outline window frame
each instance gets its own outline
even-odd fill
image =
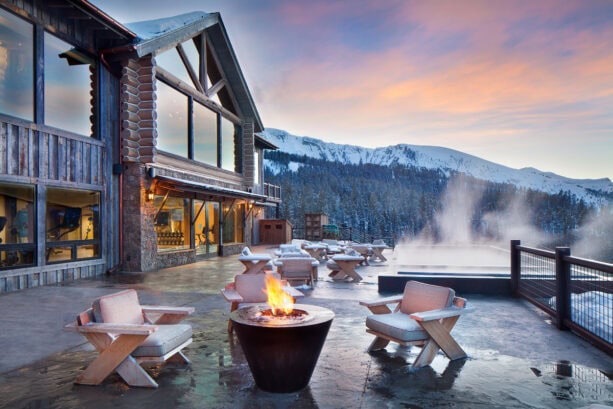
[[[75,44],[75,40],[67,37],[64,33],[47,30],[41,22],[26,18],[10,9],[0,6],[0,9],[13,17],[32,25],[33,69],[33,85],[32,92],[33,100],[32,102],[33,118],[22,118],[8,113],[0,112],[3,115],[23,121],[52,129],[56,129],[61,131],[67,133],[100,140],[100,124],[98,118],[100,113],[101,99],[101,94],[99,89],[100,61],[98,57],[89,53],[80,46]],[[90,134],[83,134],[51,125],[48,125],[45,121],[45,70],[44,65],[45,61],[45,34],[48,34],[70,45],[75,55],[79,55],[84,59],[90,61],[89,65],[94,72],[89,74],[94,80],[90,81],[90,86],[91,102],[89,116],[94,118],[90,124]]]
[[[236,103],[214,51],[210,45],[205,30],[197,35],[182,42],[170,49],[162,51],[159,55],[171,52],[173,56],[178,55],[183,66],[192,80],[189,84],[185,82],[178,73],[174,73],[156,63],[156,81],[159,81],[188,97],[187,128],[188,154],[184,156],[158,148],[161,152],[181,158],[190,160],[225,171],[239,174],[243,174],[242,141],[242,122],[236,113]],[[194,104],[200,104],[203,108],[208,109],[216,115],[216,165],[200,161],[195,158],[194,148],[196,135],[194,135]],[[222,125],[223,121],[227,121],[234,125],[233,157],[234,163],[231,170],[221,162],[224,149],[223,142]],[[192,43],[200,58],[200,66],[194,68],[182,45],[187,42]],[[230,107],[225,107],[219,102],[218,93],[224,93],[226,101],[229,101]],[[209,69],[219,77],[215,84],[210,84],[210,73],[206,70]],[[161,112],[156,112],[159,118]],[[158,141],[161,136],[158,131]]]

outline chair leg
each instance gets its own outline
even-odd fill
[[[171,363],[179,365],[188,365],[192,362],[180,351],[175,354],[166,360],[167,363]]]
[[[132,356],[128,356],[115,370],[128,385],[138,387],[146,387],[157,388],[158,386],[157,382],[140,366]]]
[[[370,345],[368,349],[369,352],[380,350],[386,348],[390,341],[384,338],[379,337],[375,337],[375,338]]]
[[[75,383],[80,384],[98,385],[115,370],[126,361],[130,358],[138,368],[142,369],[134,360],[130,355],[149,335],[131,335],[125,334],[119,336],[115,341],[107,345],[104,349],[101,345],[101,339],[98,337],[87,337],[90,341],[100,352],[99,356],[76,378]],[[128,368],[131,365],[127,364]]]
[[[422,347],[421,351],[415,360],[412,365],[413,368],[421,368],[430,365],[435,357],[439,349],[438,345],[431,339]]]
[[[420,323],[433,340],[447,356],[451,360],[463,358],[467,356],[465,352],[450,334],[451,330],[459,318],[459,316],[455,316],[444,319],[442,323],[438,321],[429,321]]]
[[[420,324],[426,331],[430,337],[424,346],[412,366],[418,368],[429,365],[433,360],[440,348],[451,361],[458,359],[465,358],[467,355],[451,335],[450,332],[459,318],[459,316],[455,316],[444,319],[442,323],[437,320],[420,322]]]

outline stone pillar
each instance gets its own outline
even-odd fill
[[[124,166],[122,193],[123,224],[120,228],[123,235],[123,252],[122,269],[129,271],[150,271],[157,268],[157,246],[153,218],[156,210],[151,202],[146,201],[146,192],[151,188],[151,180],[146,173],[145,164],[155,162],[157,133],[156,126],[155,61],[150,55],[139,59],[130,59],[124,63],[120,82],[121,88],[121,155]]]
[[[243,120],[242,130],[243,162],[242,167],[245,187],[248,189],[253,189],[255,178],[254,176],[255,166],[254,162],[255,158],[254,151],[255,147],[254,140],[254,124],[252,120]]]

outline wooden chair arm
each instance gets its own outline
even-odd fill
[[[185,307],[163,306],[145,305],[141,305],[143,313],[154,313],[165,314],[184,315],[184,316],[192,314],[195,310],[194,307]]]
[[[234,303],[242,303],[243,301],[243,297],[234,289],[222,289],[221,292],[226,301]]]
[[[368,308],[373,307],[396,303],[400,302],[402,299],[402,295],[396,295],[394,296],[386,297],[382,298],[372,301],[360,301],[359,304],[368,307]]]
[[[300,291],[291,286],[288,285],[283,287],[283,290],[291,296],[295,298],[299,298],[304,296],[304,294]]]
[[[90,323],[83,325],[78,325],[75,321],[63,327],[67,330],[71,330],[83,333],[107,333],[133,335],[149,335],[158,330],[158,327],[153,325],[127,324],[99,323]]]
[[[448,308],[426,311],[410,314],[410,318],[411,318],[417,321],[430,321],[462,315],[466,313],[473,312],[475,308],[469,307],[462,308],[454,307],[448,307]]]

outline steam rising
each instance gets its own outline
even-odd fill
[[[470,245],[474,244],[502,246],[506,248],[510,239],[521,239],[533,247],[545,242],[550,238],[531,223],[532,213],[526,204],[524,195],[518,193],[510,197],[505,208],[499,211],[480,214],[479,208],[483,195],[483,187],[474,183],[469,179],[463,176],[457,176],[449,180],[447,188],[442,198],[442,208],[435,218],[434,234],[427,230],[420,234],[419,239],[420,244],[457,245]]]

